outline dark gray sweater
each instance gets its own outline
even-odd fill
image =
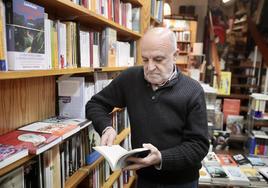
[[[142,143],[150,143],[159,149],[162,155],[162,170],[157,170],[153,167],[144,168],[137,171],[138,175],[146,179],[151,179],[160,183],[183,183],[194,180],[199,179],[199,169],[201,166],[201,161],[207,153],[209,147],[208,136],[206,108],[203,89],[198,82],[184,75],[178,71],[178,75],[168,83],[155,91],[153,91],[149,83],[145,80],[142,67],[132,67],[122,73],[117,77],[105,88],[91,99],[86,106],[86,114],[88,119],[92,120],[95,128],[100,135],[107,126],[111,126],[111,116],[107,114],[115,107],[127,107],[129,115],[131,127],[131,140],[133,148],[142,147]]]

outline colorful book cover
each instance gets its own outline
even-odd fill
[[[224,166],[237,166],[237,164],[230,155],[226,154],[217,154],[218,157],[221,165]]]
[[[0,141],[0,169],[22,158],[28,155],[28,149],[22,147],[10,145],[11,144],[2,144]]]
[[[230,132],[231,134],[236,135],[241,135],[243,131],[244,125],[244,117],[240,115],[228,115],[226,121],[226,130]]]
[[[32,3],[28,2],[24,0],[8,0],[6,3],[6,20],[7,42],[7,52],[9,67],[10,70],[25,70],[46,69],[45,55],[44,24],[44,8]]]
[[[240,111],[240,100],[238,99],[229,99],[225,98],[223,102],[223,108],[224,118],[224,122],[225,124],[228,115],[239,115]]]
[[[247,157],[242,154],[237,154],[232,156],[236,163],[240,166],[250,166],[251,167],[250,161],[247,159]]]
[[[217,89],[217,94],[222,95],[230,95],[231,85],[231,72],[221,71],[220,84],[218,87],[216,76],[214,78],[213,87]]]
[[[20,128],[19,130],[29,131],[33,132],[44,133],[49,133],[63,138],[64,139],[72,135],[80,130],[80,127],[77,125],[73,124],[56,122],[57,123],[49,122],[37,122],[30,124]]]
[[[9,144],[14,146],[17,147],[27,148],[28,149],[30,154],[39,154],[48,149],[52,147],[61,141],[61,138],[57,136],[51,134],[39,133],[28,132],[26,131],[15,130],[15,131],[10,132],[1,136],[0,139],[0,143],[5,144]]]

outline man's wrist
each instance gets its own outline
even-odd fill
[[[102,135],[109,129],[114,127],[111,126],[106,127],[102,132]]]

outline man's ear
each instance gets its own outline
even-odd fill
[[[174,62],[175,61],[176,61],[178,57],[179,53],[179,50],[176,50],[173,55]]]

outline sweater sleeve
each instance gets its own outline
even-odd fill
[[[162,151],[160,151],[162,155],[162,170],[182,170],[188,168],[200,166],[200,163],[206,155],[208,151],[209,145],[208,136],[207,117],[205,99],[203,90],[197,94],[195,98],[194,96],[188,106],[188,113],[182,139],[182,144]]]
[[[92,120],[95,130],[101,135],[103,130],[107,127],[112,125],[112,116],[110,113],[113,109],[115,107],[121,108],[125,107],[124,93],[122,88],[122,79],[123,81],[122,75],[120,75],[114,79],[113,80],[110,84],[98,93],[96,94],[87,102],[86,107],[86,115],[87,119]]]

